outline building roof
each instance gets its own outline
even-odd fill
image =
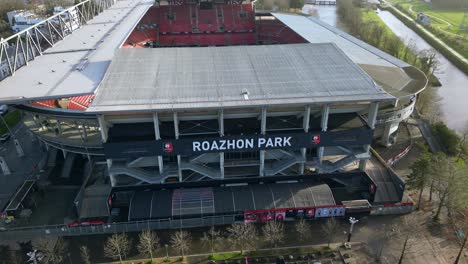
[[[84,25],[78,29],[54,46],[46,50],[43,55],[30,62],[28,66],[23,67],[15,72],[14,76],[7,78],[0,82],[0,102],[14,103],[40,99],[56,98],[93,93],[101,81],[114,55],[116,49],[118,49],[134,27],[154,1],[150,0],[120,0]]]
[[[332,206],[336,204],[335,199],[329,186],[325,184],[299,183],[277,183],[275,184],[256,184],[243,186],[221,187],[183,188],[174,190],[146,191],[139,191],[135,192],[130,204],[129,213],[129,220],[141,220],[155,218],[188,217],[225,214],[232,214],[249,210],[277,209],[298,208],[321,206]]]
[[[322,103],[353,101],[370,101],[393,100],[394,98],[376,85],[370,77],[354,63],[334,44],[297,44],[254,46],[206,47],[138,49],[122,49],[118,51],[88,111],[95,112],[190,109],[197,108],[223,108],[268,105]]]
[[[425,75],[415,67],[404,62],[332,26],[316,18],[287,14],[273,13],[272,15],[289,27],[310,43],[334,43],[354,62],[360,66],[367,73],[390,94],[396,97],[411,96],[422,91],[427,86],[427,79]]]

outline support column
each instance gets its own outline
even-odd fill
[[[306,106],[304,111],[303,120],[303,128],[305,133],[309,132],[310,120],[310,112],[311,110],[310,106]],[[299,172],[301,175],[304,174],[305,169],[306,155],[306,148],[301,148],[301,154],[304,160],[304,162],[300,164],[300,170]]]
[[[108,128],[107,124],[103,115],[98,115],[97,118],[98,118],[98,122],[100,127],[101,137],[103,143],[106,143],[108,138]]]
[[[58,118],[57,120],[57,127],[59,135],[62,135],[63,131],[62,129],[61,122]]]
[[[383,132],[381,138],[381,144],[386,147],[390,146],[390,131],[392,127],[392,124],[390,123],[386,123],[388,124],[385,124]]]
[[[102,143],[106,143],[108,139],[108,128],[107,123],[103,115],[98,115],[97,117],[100,129],[101,135],[101,139]],[[116,186],[116,180],[115,175],[114,175],[110,173],[109,174],[111,185],[112,187]],[[106,159],[106,162],[109,170],[109,172],[112,166],[112,159]]]
[[[368,114],[368,118],[367,123],[370,129],[375,129],[376,120],[378,112],[379,102],[374,102],[370,104]],[[359,165],[359,169],[363,171],[364,171],[366,167],[367,160],[360,160]],[[365,145],[364,147],[366,151],[366,153],[369,153],[370,149],[370,145]]]
[[[266,131],[266,126],[267,112],[266,107],[263,107],[261,110],[261,134],[264,135],[265,135]],[[265,176],[265,150],[260,150],[260,161],[259,176]]]
[[[326,132],[328,128],[328,121],[330,109],[330,107],[329,105],[325,105],[322,107],[321,126],[321,130],[322,132]],[[317,153],[319,165],[323,164],[322,163],[324,152],[324,147],[322,146],[318,148]]]
[[[153,113],[153,119],[155,135],[155,140],[159,140],[161,139],[159,125],[159,120],[158,113]],[[163,165],[163,159],[161,155],[160,155],[157,157],[158,161],[158,166],[160,175],[162,175],[164,170]]]
[[[222,109],[221,109],[218,114],[219,131],[220,137],[224,137],[224,113]],[[219,159],[220,167],[220,175],[221,179],[224,179],[224,152],[220,152],[219,155],[220,155]]]
[[[179,129],[178,122],[179,124],[177,112],[174,112],[173,115],[174,126],[175,136],[176,139],[179,139]],[[181,156],[179,155],[177,155],[177,168],[178,172],[179,182],[182,182],[182,170],[180,169],[181,165]]]
[[[11,172],[4,158],[5,157],[0,156],[0,168],[1,168],[4,175],[10,175],[11,173]]]

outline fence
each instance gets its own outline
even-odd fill
[[[142,221],[115,223],[109,223],[98,225],[79,226],[71,227],[66,225],[44,226],[27,227],[4,229],[0,229],[0,240],[14,240],[29,239],[34,237],[53,236],[73,236],[90,235],[129,232],[137,232],[146,229],[169,229],[190,228],[206,226],[234,224],[236,215],[226,215],[224,216],[214,216],[199,218],[173,220],[169,219]]]

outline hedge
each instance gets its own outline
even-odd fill
[[[414,21],[409,20],[398,12],[397,12],[392,8],[387,6],[381,5],[379,9],[385,10],[391,12],[395,16],[402,22],[407,26],[414,31],[426,41],[433,47],[441,53],[451,62],[463,72],[468,75],[468,64],[453,54],[452,52],[435,40],[429,35],[418,27]]]

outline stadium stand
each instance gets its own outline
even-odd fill
[[[249,45],[256,44],[255,25],[255,16],[252,4],[222,5],[216,4],[209,8],[203,8],[198,5],[180,6],[161,6],[151,8],[132,32],[123,46],[125,48],[140,48],[150,46],[213,46],[236,45]]]

